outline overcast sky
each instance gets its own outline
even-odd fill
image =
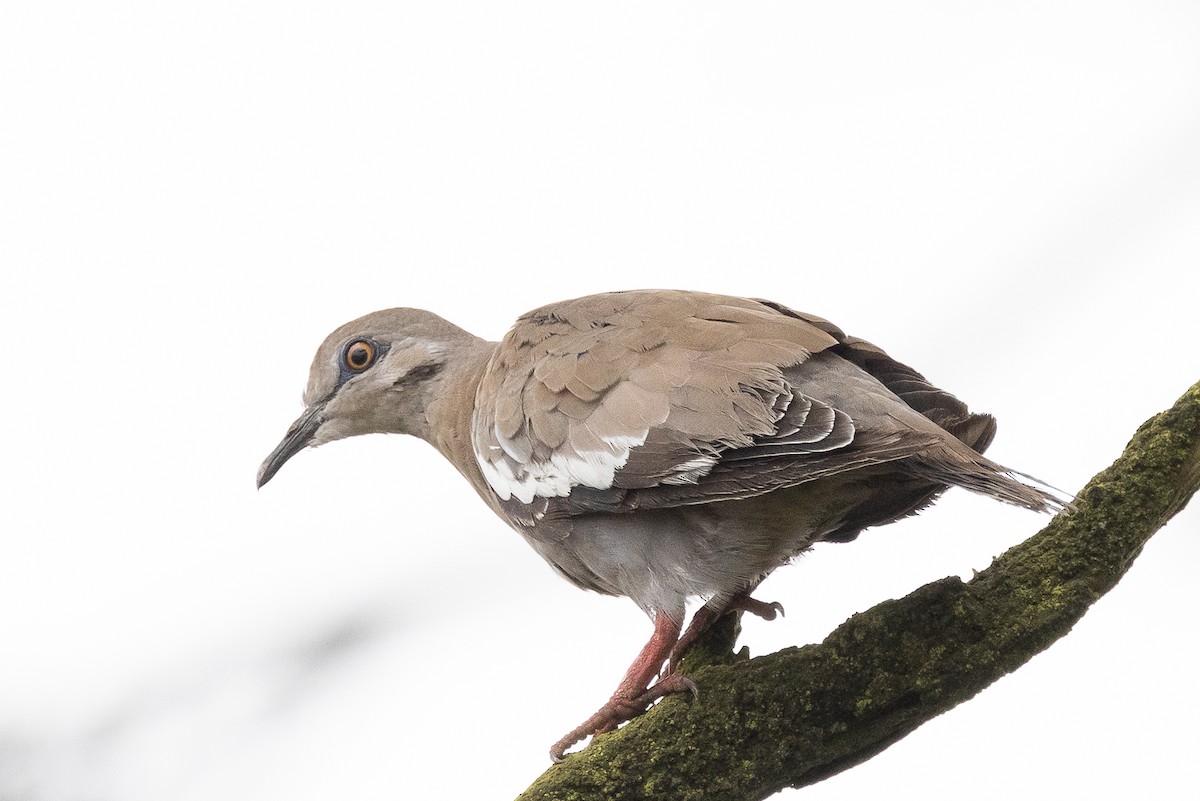
[[[512,798],[546,768],[548,746],[606,699],[651,628],[631,602],[583,593],[560,579],[423,443],[398,437],[358,438],[300,454],[260,493],[253,474],[297,414],[312,352],[331,329],[374,308],[423,306],[484,337],[499,338],[517,314],[550,301],[616,288],[681,287],[768,298],[823,316],[887,349],[1001,423],[990,456],[1071,491],[1110,462],[1139,424],[1200,380],[1200,9],[1193,3],[571,3],[43,2],[0,10],[0,241],[4,498],[0,550],[0,799],[15,801]],[[857,768],[788,798],[1180,797],[1195,790],[1198,510],[1191,507],[1151,541],[1127,577],[1065,638],[1026,667]],[[758,595],[785,604],[786,619],[746,622],[742,642],[755,654],[818,640],[852,613],[947,575],[967,575],[1044,525],[1045,518],[954,490],[929,512],[840,546],[821,546],[765,583]]]

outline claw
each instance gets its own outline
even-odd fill
[[[785,616],[784,606],[778,602],[763,602],[751,597],[749,593],[754,589],[751,587],[734,597],[724,606],[704,606],[697,610],[690,625],[677,642],[664,669],[666,675],[672,674],[688,651],[706,630],[710,626],[728,609],[737,609],[748,612],[768,621],[774,620],[778,616]]]
[[[755,615],[767,621],[773,620],[778,616],[786,616],[784,608],[782,604],[778,602],[763,602],[748,596],[738,604],[742,610]]]
[[[699,691],[695,682],[689,678],[677,673],[672,673],[655,684],[647,693],[661,689],[658,697],[663,697],[668,694],[689,692],[693,700],[699,699]]]

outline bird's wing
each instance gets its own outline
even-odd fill
[[[552,507],[555,514],[665,507],[747,497],[854,469],[912,456],[940,441],[946,433],[928,422],[941,416],[948,424],[969,428],[966,407],[868,343],[848,338],[829,322],[765,302],[697,293],[653,291],[603,294],[542,308],[523,316],[500,344],[480,383],[472,427],[472,445],[486,480],[513,518],[530,524]],[[895,394],[868,372],[871,360],[901,391]],[[969,432],[981,441],[990,438],[985,420]],[[924,428],[897,422],[906,415],[921,418]]]

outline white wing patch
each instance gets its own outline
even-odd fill
[[[612,487],[616,473],[628,462],[631,449],[644,443],[649,433],[648,428],[632,436],[616,436],[597,438],[604,450],[577,450],[564,446],[554,451],[548,460],[533,458],[528,441],[512,441],[493,428],[493,436],[498,444],[489,447],[489,453],[480,453],[478,448],[474,449],[476,459],[488,484],[502,500],[516,499],[528,505],[536,497],[566,497],[576,485],[605,490]]]

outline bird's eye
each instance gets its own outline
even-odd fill
[[[360,372],[368,368],[374,363],[376,356],[376,350],[373,344],[366,340],[355,340],[348,344],[344,350],[343,361],[346,368],[356,372]]]

